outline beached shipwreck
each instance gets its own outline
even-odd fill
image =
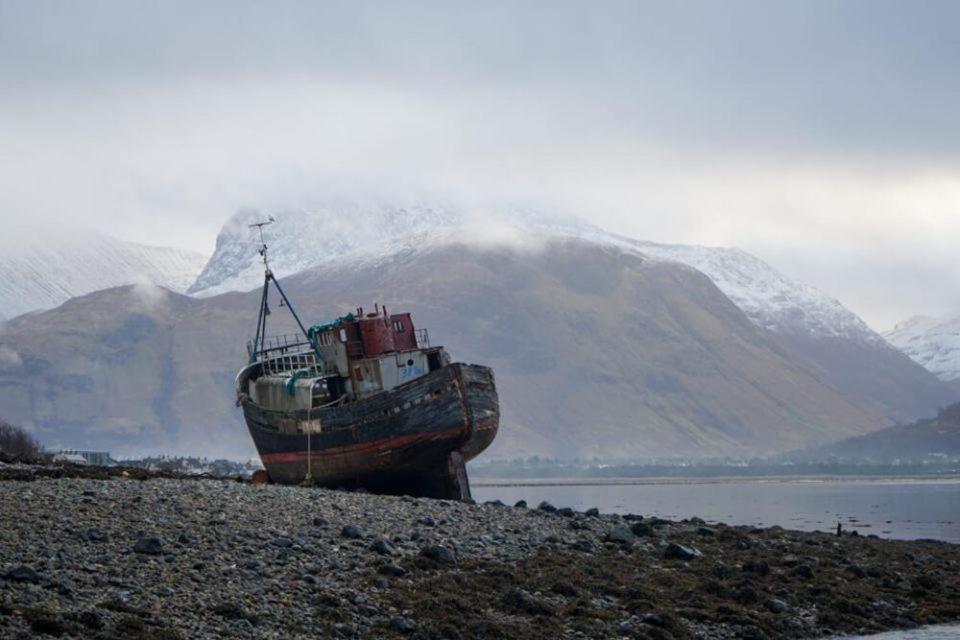
[[[415,328],[410,313],[392,314],[377,304],[371,313],[360,308],[329,323],[305,327],[271,271],[262,245],[265,275],[256,335],[248,345],[249,360],[236,377],[237,400],[270,481],[287,484],[307,483],[340,488],[362,488],[373,492],[457,499],[471,498],[465,463],[488,448],[499,428],[499,403],[492,370],[484,366],[453,362],[442,346],[430,346],[427,330]],[[267,337],[271,285],[300,327],[300,334]]]

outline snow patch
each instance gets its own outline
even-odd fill
[[[945,381],[960,380],[960,316],[949,318],[935,318],[927,316],[916,316],[898,324],[890,331],[884,334],[889,343],[902,351],[913,360]]]
[[[147,246],[118,240],[88,231],[76,231],[69,234],[57,233],[44,237],[33,234],[23,237],[4,238],[0,260],[0,308],[8,319],[31,311],[56,307],[71,298],[107,288],[138,283],[153,283],[182,293],[194,282],[207,259],[200,254],[180,249]]]

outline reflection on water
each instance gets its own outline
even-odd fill
[[[545,500],[559,507],[568,506],[580,510],[595,506],[604,512],[635,513],[673,519],[699,517],[711,522],[724,522],[737,525],[778,526],[791,529],[833,531],[839,521],[846,530],[858,530],[862,535],[875,534],[882,537],[906,539],[931,538],[960,543],[960,478],[914,479],[825,479],[767,478],[670,481],[642,480],[600,481],[589,485],[580,480],[532,481],[521,486],[518,481],[477,479],[473,483],[474,498],[481,501],[498,499],[510,504],[524,498],[532,507]]]
[[[897,631],[867,636],[844,636],[834,640],[957,640],[960,636],[960,625],[940,625],[905,631]]]

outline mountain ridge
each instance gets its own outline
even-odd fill
[[[572,217],[553,217],[530,211],[501,211],[477,220],[477,215],[452,207],[365,205],[351,203],[327,205],[318,209],[276,212],[277,224],[266,229],[273,270],[281,277],[315,266],[349,260],[366,263],[391,253],[418,251],[425,246],[451,244],[477,238],[491,244],[514,241],[516,236],[570,237],[619,246],[645,256],[683,263],[703,272],[758,325],[775,332],[822,337],[841,337],[881,345],[884,339],[841,303],[812,287],[792,281],[752,254],[733,248],[655,243],[612,233]],[[232,216],[218,236],[217,249],[189,292],[200,296],[258,287],[261,277],[255,249],[260,240],[249,224],[266,216],[262,213],[246,209]]]
[[[0,321],[33,311],[53,308],[74,297],[120,285],[153,283],[178,291],[185,291],[195,279],[207,258],[201,254],[183,249],[145,245],[116,239],[90,231],[71,230],[41,235],[32,232],[18,241],[8,240],[9,246],[0,260]]]
[[[864,405],[825,382],[774,333],[757,326],[700,271],[674,262],[647,259],[620,248],[576,239],[553,240],[538,248],[477,247],[463,244],[392,256],[365,266],[316,267],[282,280],[301,317],[322,321],[376,300],[413,313],[415,323],[449,348],[455,359],[492,365],[503,402],[503,428],[490,454],[511,457],[522,455],[624,457],[746,455],[787,449],[861,433],[893,421],[881,407]],[[257,290],[195,299],[150,286],[116,288],[73,299],[61,307],[10,321],[0,333],[0,405],[8,417],[33,429],[48,444],[100,446],[124,452],[151,442],[154,451],[248,457],[253,451],[233,401],[233,376],[246,359],[245,350],[259,298]],[[275,308],[270,332],[285,332],[293,327]]]
[[[891,343],[902,351],[913,360],[945,381],[955,384],[960,390],[960,316],[941,318],[926,316],[915,316],[898,324],[883,336]]]

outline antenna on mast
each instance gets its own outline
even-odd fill
[[[256,227],[258,229],[260,241],[260,248],[258,252],[261,256],[263,260],[267,274],[269,275],[270,273],[267,256],[267,245],[265,242],[262,228],[275,222],[274,216],[270,215],[266,221],[259,222],[248,225],[248,228],[252,228]]]
[[[250,351],[251,363],[258,358],[266,342],[266,333],[267,317],[271,315],[269,307],[269,289],[271,280],[280,296],[280,307],[287,307],[305,338],[317,356],[319,362],[323,363],[323,358],[315,341],[302,323],[293,306],[269,267],[267,252],[268,248],[263,236],[263,228],[275,222],[274,216],[268,216],[267,220],[247,225],[250,228],[257,228],[260,240],[260,247],[258,251],[262,258],[265,268],[264,280],[257,326],[255,337]]]

